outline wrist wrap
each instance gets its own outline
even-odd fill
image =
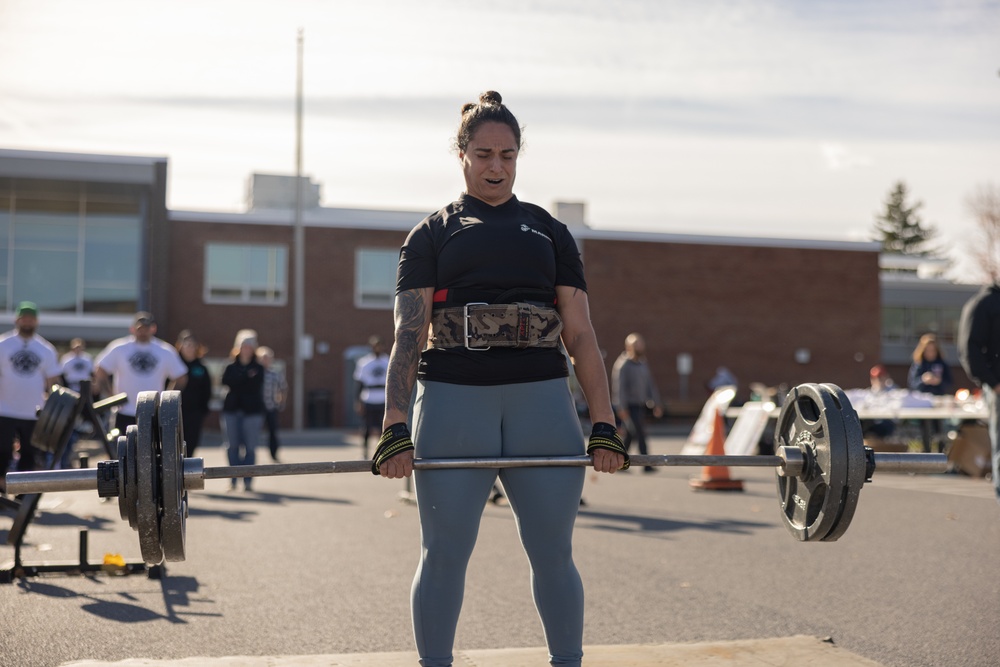
[[[389,426],[382,433],[372,459],[372,472],[375,476],[380,474],[380,467],[383,462],[401,452],[414,449],[408,426],[403,421]]]
[[[630,458],[622,440],[615,427],[611,424],[603,422],[595,422],[593,425],[587,448],[587,454],[592,454],[594,449],[606,449],[624,455],[624,463],[620,470],[625,470],[629,468],[630,464]]]

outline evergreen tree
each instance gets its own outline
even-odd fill
[[[883,211],[876,216],[874,227],[874,240],[881,242],[883,252],[921,257],[930,257],[936,255],[936,250],[928,246],[937,234],[936,229],[931,225],[924,226],[918,211],[924,204],[919,201],[909,206],[907,202],[908,190],[905,182],[899,181],[890,192]]]

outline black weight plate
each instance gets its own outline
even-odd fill
[[[34,446],[46,452],[55,452],[67,443],[77,418],[80,401],[79,394],[65,387],[60,386],[53,389],[42,408],[38,411],[36,424],[32,434],[31,441]]]
[[[830,531],[823,537],[823,541],[835,541],[845,533],[854,515],[866,477],[866,460],[864,446],[863,433],[858,416],[845,393],[837,385],[826,384],[821,385],[832,394],[840,409],[840,413],[844,423],[845,438],[841,445],[845,448],[848,464],[848,476],[846,485],[843,487],[839,515]],[[831,442],[831,447],[837,444]]]
[[[778,493],[784,524],[799,541],[822,541],[832,530],[841,514],[844,491],[849,479],[849,465],[846,447],[830,444],[846,442],[844,422],[834,396],[830,391],[817,384],[804,384],[796,387],[790,392],[779,414],[776,430],[776,447],[785,446],[797,447],[803,451],[806,463],[802,473],[798,477],[777,476]]]
[[[184,485],[183,466],[184,442],[180,391],[165,391],[160,394],[157,418],[160,431],[162,514],[160,521],[160,537],[164,556],[167,561],[185,561],[185,541],[187,506],[187,496]]]
[[[137,401],[135,430],[136,434],[137,512],[137,529],[139,534],[140,548],[144,562],[148,565],[157,565],[163,561],[163,552],[160,540],[160,513],[162,505],[159,483],[159,442],[160,438],[157,425],[158,392],[148,391],[138,393]]]
[[[123,434],[117,438],[117,452],[119,463],[119,493],[118,500],[121,519],[129,521],[130,527],[135,528],[135,493],[136,495],[134,464],[135,458],[134,453],[136,436],[134,427],[131,437],[133,443],[129,446],[129,436]]]

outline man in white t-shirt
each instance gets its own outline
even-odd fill
[[[124,435],[127,426],[135,424],[137,396],[139,392],[182,389],[187,379],[187,367],[174,347],[155,337],[157,328],[153,315],[141,310],[134,317],[129,336],[111,341],[95,360],[95,376],[100,393],[126,393],[128,402],[118,407],[114,426]],[[113,376],[113,388],[109,388],[109,380]]]
[[[373,335],[368,341],[373,351],[357,360],[353,377],[357,384],[358,397],[356,410],[363,421],[362,428],[362,457],[368,458],[368,437],[373,433],[377,442],[382,430],[382,422],[385,410],[386,393],[385,388],[386,375],[389,357],[380,338]]]
[[[38,308],[33,302],[20,302],[15,311],[15,329],[0,336],[0,483],[12,461],[15,439],[20,443],[20,454],[17,465],[19,471],[36,470],[40,463],[42,455],[30,442],[37,419],[37,411],[44,404],[49,388],[58,381],[61,371],[56,350],[52,344],[37,334]]]
[[[90,354],[86,352],[86,342],[81,338],[74,338],[70,343],[70,350],[60,358],[61,374],[66,386],[75,391],[80,392],[80,383],[85,380],[89,381],[93,379],[94,366],[93,359]]]

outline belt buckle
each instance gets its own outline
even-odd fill
[[[470,346],[470,341],[471,337],[469,331],[469,310],[470,306],[485,306],[490,305],[486,302],[471,302],[473,303],[468,303],[463,306],[464,341],[464,347],[471,351],[485,351],[490,349],[490,346],[484,347],[479,347],[475,348]]]

